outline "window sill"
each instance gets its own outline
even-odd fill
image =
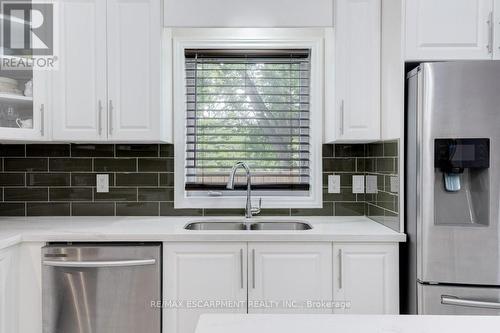
[[[231,196],[209,197],[179,197],[176,195],[174,204],[174,208],[244,208],[246,203],[246,196]],[[257,194],[252,194],[252,205],[257,208],[259,199],[262,198],[262,208],[322,208],[323,204],[322,197],[315,198],[310,196],[260,196]]]

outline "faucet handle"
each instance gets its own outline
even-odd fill
[[[262,199],[260,196],[259,201],[259,203],[257,208],[252,207],[251,209],[251,213],[252,215],[256,215],[260,213],[261,211],[261,207]]]

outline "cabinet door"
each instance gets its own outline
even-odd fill
[[[160,107],[161,75],[161,0],[108,0],[108,99],[109,139],[117,141],[160,141],[162,133],[167,125],[161,117]]]
[[[25,242],[18,247],[18,258],[19,270],[16,279],[19,286],[17,295],[18,309],[18,332],[27,333],[39,333],[43,331],[42,316],[42,264],[41,249],[46,243],[34,242]]]
[[[247,313],[247,248],[246,243],[229,243],[164,243],[163,269],[164,273],[164,299],[168,302],[164,308],[163,331],[171,333],[194,333],[199,316],[203,313]],[[207,303],[216,301],[228,301],[233,302],[219,305]]]
[[[42,70],[34,70],[6,71],[0,70],[0,76],[2,76],[2,85],[9,85],[0,91],[0,142],[15,141],[39,141],[48,140],[50,137],[48,122],[48,87],[46,78],[48,71]],[[31,82],[32,86],[31,92],[27,93],[25,87],[27,82]]]
[[[345,309],[336,309],[334,313],[363,314],[399,314],[399,289],[398,244],[334,244],[333,254],[334,258],[334,300],[347,305]]]
[[[249,306],[249,313],[332,313],[331,308],[323,306],[315,307],[309,306],[308,301],[330,301],[332,297],[332,248],[331,243],[249,243],[249,284],[248,288]]]
[[[493,0],[406,0],[406,60],[444,60],[467,59],[492,59],[493,28],[491,18],[493,7]]]
[[[494,33],[493,52],[493,58],[496,60],[500,60],[500,0],[494,0],[494,5],[493,24],[494,28],[493,33]]]
[[[336,100],[334,112],[337,125],[327,124],[326,132],[334,129],[336,133],[335,140],[353,142],[378,140],[380,136],[380,61],[381,39],[381,0],[337,0],[336,5],[335,18],[336,34],[335,57],[335,92]]]
[[[0,333],[12,333],[18,331],[17,326],[17,280],[19,277],[19,272],[17,268],[17,246],[12,247],[0,250]]]
[[[60,51],[59,68],[51,74],[53,78],[53,90],[51,108],[54,140],[77,141],[95,141],[106,140],[106,58],[106,1],[98,0],[58,0],[59,6],[59,46]]]

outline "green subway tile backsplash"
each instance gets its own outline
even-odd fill
[[[174,209],[174,145],[140,144],[48,144],[18,145],[0,145],[0,216],[41,216],[45,215],[102,216],[120,215],[125,216],[190,216],[243,215],[243,209]],[[393,141],[370,144],[351,144],[323,145],[323,207],[315,209],[290,208],[264,209],[261,215],[274,216],[368,215],[377,214],[375,219],[383,224],[385,218],[394,220],[398,214],[398,194],[389,192],[391,177],[397,177],[398,143]],[[352,194],[352,175],[374,174],[378,176],[378,194]],[[327,192],[327,177],[331,174],[339,174],[341,178],[341,193],[336,194]],[[109,174],[109,193],[97,193],[95,186],[97,173]]]
[[[380,143],[367,144],[367,157],[366,161],[365,174],[377,176],[377,194],[365,194],[365,200],[366,204],[365,213],[368,217],[393,229],[399,231],[399,196],[397,192],[391,191],[391,182],[395,182],[396,185],[399,184],[399,177],[398,172],[399,168],[398,161],[398,141],[388,141]]]

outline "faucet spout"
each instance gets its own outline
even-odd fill
[[[246,175],[247,193],[246,198],[245,217],[250,218],[254,215],[260,213],[260,200],[259,202],[259,206],[256,210],[252,208],[251,199],[251,171],[247,163],[239,161],[235,164],[230,172],[228,181],[226,187],[228,189],[234,189],[235,175],[239,168],[244,168]]]

